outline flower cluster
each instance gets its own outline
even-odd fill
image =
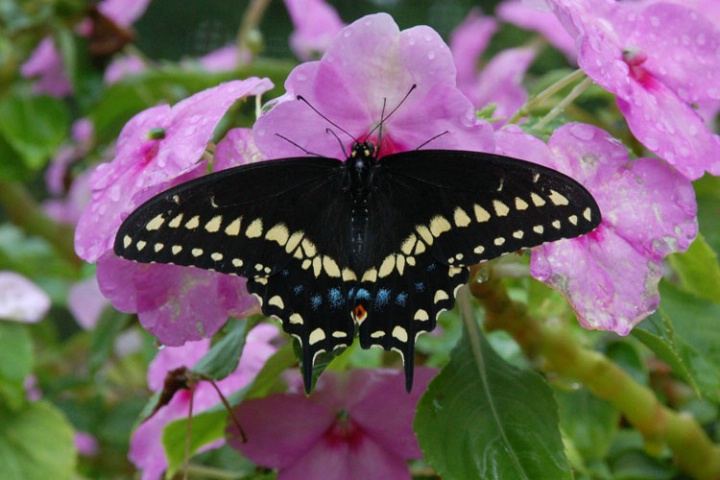
[[[583,328],[626,334],[660,307],[659,287],[668,255],[686,251],[698,235],[698,207],[692,182],[705,175],[720,175],[720,139],[713,127],[720,107],[720,14],[711,0],[571,0],[503,1],[493,17],[472,9],[446,42],[431,28],[423,25],[401,30],[388,13],[370,14],[346,25],[332,7],[321,0],[285,0],[295,28],[289,46],[302,61],[286,78],[283,94],[267,103],[251,128],[226,128],[227,114],[239,102],[272,90],[270,79],[254,77],[228,81],[195,94],[173,105],[157,104],[131,117],[110,149],[111,160],[91,167],[65,184],[76,161],[95,148],[95,134],[89,119],[75,123],[72,143],[61,147],[45,178],[52,197],[43,208],[57,222],[76,226],[73,246],[79,258],[96,265],[95,275],[69,288],[68,307],[84,329],[92,330],[108,301],[119,311],[137,314],[140,324],[163,345],[148,369],[148,388],[159,392],[167,371],[196,363],[210,349],[211,339],[231,317],[242,319],[260,311],[258,301],[248,293],[245,278],[170,264],[139,264],[119,258],[112,252],[116,234],[126,216],[158,193],[209,173],[251,163],[309,154],[345,160],[351,144],[366,140],[378,146],[377,157],[420,149],[473,151],[514,157],[548,167],[575,179],[591,193],[602,213],[601,225],[586,235],[539,246],[531,251],[529,275],[563,294]],[[306,396],[294,371],[278,374],[274,388],[237,406],[235,412],[249,441],[240,441],[235,425],[228,425],[229,445],[258,465],[278,470],[279,480],[314,479],[410,478],[408,460],[423,458],[412,428],[414,410],[436,372],[424,366],[416,369],[413,393],[405,394],[398,368],[352,369],[343,364],[322,374],[312,395]],[[562,54],[558,59],[580,69],[573,74],[603,90],[602,102],[611,97],[617,132],[624,132],[624,144],[600,125],[568,121],[543,137],[525,84],[545,42],[535,42],[494,53],[490,43],[504,22],[539,33]],[[215,390],[203,382],[181,393],[133,432],[129,456],[147,480],[160,478],[169,464],[161,445],[162,431],[171,421],[187,416],[192,395],[195,413],[218,404]],[[22,275],[0,270],[0,319],[37,323],[50,309],[50,298]],[[217,384],[225,396],[250,386],[277,348],[276,327],[261,325],[250,332],[238,368]],[[56,96],[71,95],[73,87],[53,40],[47,37],[21,69],[22,76],[37,79],[34,90]],[[119,26],[128,27],[145,11],[148,1],[103,0],[96,7]],[[196,61],[207,70],[230,69],[253,58],[232,45]],[[105,72],[105,81],[112,84],[152,66],[137,56],[118,57]],[[76,440],[88,456],[98,452],[94,437],[80,434]],[[80,37],[92,34],[87,20],[77,27]],[[202,449],[216,448],[225,442],[220,438]],[[349,365],[364,364],[353,357]]]

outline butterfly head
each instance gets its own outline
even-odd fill
[[[362,159],[377,159],[378,148],[375,144],[369,141],[364,141],[362,142],[357,142],[353,144],[350,155],[350,158],[355,160]]]

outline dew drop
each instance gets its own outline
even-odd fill
[[[588,125],[578,124],[571,127],[571,133],[579,139],[587,141],[594,139],[595,132],[593,128]]]
[[[429,60],[434,60],[436,55],[434,51],[429,51],[427,56]]]
[[[659,27],[661,22],[659,18],[655,16],[650,17],[650,21],[651,25],[655,27]]]
[[[648,149],[653,151],[657,149],[659,145],[658,141],[656,139],[652,138],[648,138],[643,142]]]

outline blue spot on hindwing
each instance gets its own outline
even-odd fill
[[[372,297],[369,291],[363,288],[359,288],[355,297],[356,300],[362,300],[369,301]]]
[[[391,291],[386,288],[379,288],[376,294],[375,303],[375,309],[383,309],[389,304]]]
[[[328,290],[328,300],[330,304],[332,309],[339,309],[343,307],[345,303],[342,294],[338,288],[332,288]]]
[[[304,286],[302,285],[295,285],[297,286],[293,287],[293,292],[296,294],[294,295],[299,295],[303,292],[304,288]]]
[[[398,306],[405,307],[408,296],[408,294],[404,292],[400,292],[396,297],[395,302]]]
[[[317,294],[315,295],[314,295],[310,298],[312,310],[316,311],[319,309],[322,304],[322,299],[321,295]]]
[[[416,282],[415,285],[415,290],[418,292],[422,292],[425,290],[425,286],[424,282]]]
[[[426,269],[428,272],[432,272],[433,271],[437,268],[437,264],[434,262],[433,262],[429,264],[428,265]]]

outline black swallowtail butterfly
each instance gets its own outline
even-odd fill
[[[433,330],[439,313],[454,306],[456,290],[468,280],[468,266],[517,250],[588,233],[600,223],[601,215],[595,200],[583,186],[559,172],[531,163],[488,153],[442,150],[414,150],[378,158],[375,144],[356,141],[346,162],[326,157],[300,157],[261,162],[225,170],[181,184],[147,201],[125,219],[116,237],[114,251],[120,257],[141,262],[156,262],[192,266],[248,278],[247,289],[259,298],[264,315],[280,318],[285,331],[298,339],[302,348],[302,368],[306,389],[310,388],[316,355],[350,345],[357,332],[363,349],[376,345],[402,354],[408,391],[412,386],[415,338],[419,333]]]

